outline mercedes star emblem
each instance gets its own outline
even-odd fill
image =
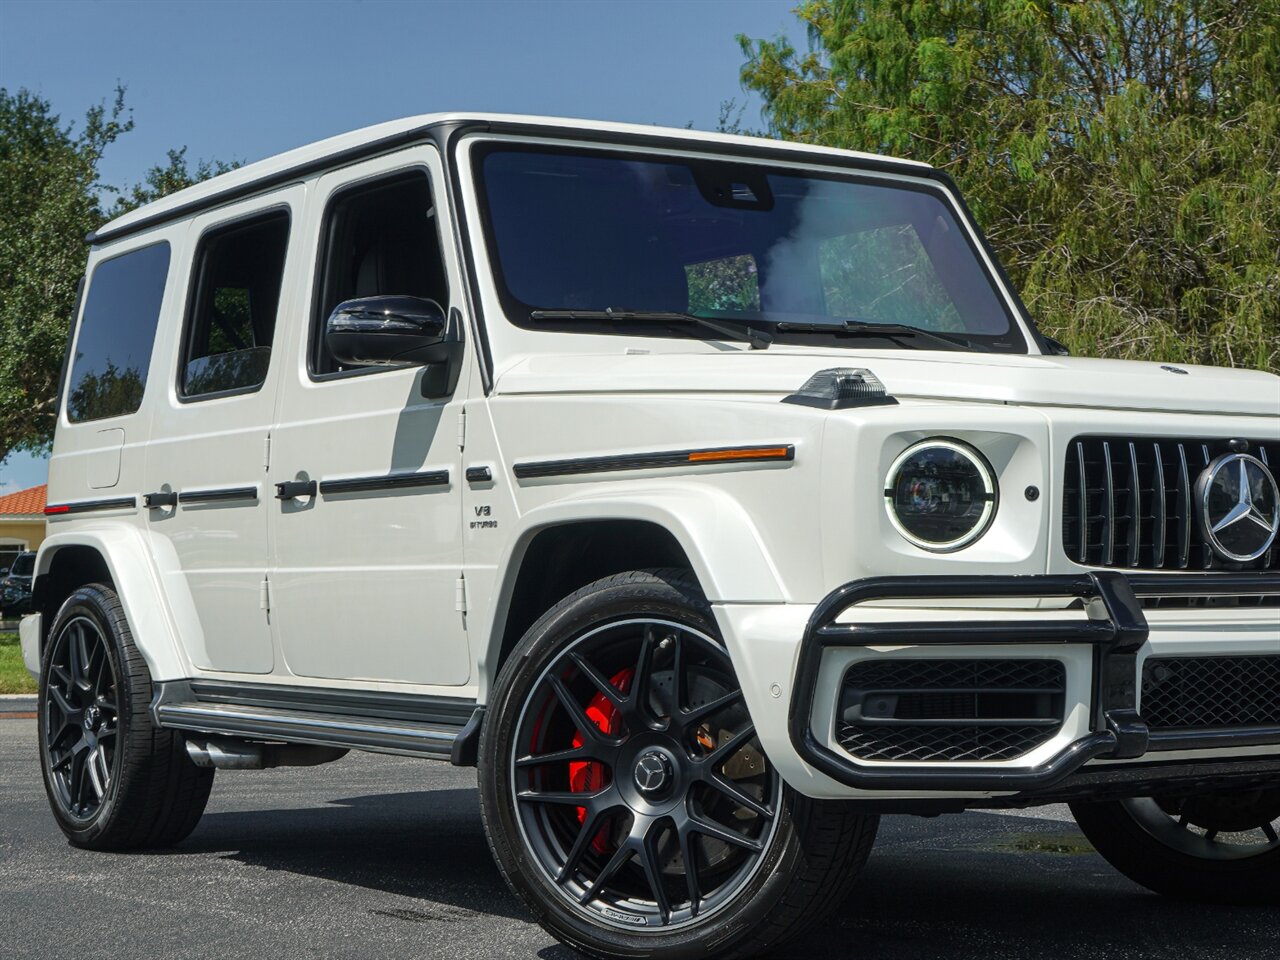
[[[653,793],[663,789],[670,775],[670,763],[664,755],[653,750],[641,756],[636,763],[634,770],[634,776],[637,787],[644,793]]]
[[[1280,489],[1268,466],[1253,456],[1242,453],[1229,453],[1216,458],[1201,474],[1196,484],[1201,529],[1204,537],[1216,553],[1224,559],[1236,562],[1250,562],[1264,555],[1274,542],[1280,529]]]

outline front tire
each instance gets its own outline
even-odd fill
[[[43,650],[38,705],[40,752],[47,795],[57,823],[73,845],[97,851],[169,846],[187,837],[199,821],[209,797],[214,770],[197,768],[187,755],[182,735],[155,726],[150,715],[152,684],[148,667],[134,644],[119,598],[111,587],[93,583],[79,588],[66,599],[54,620]]]
[[[491,849],[506,880],[553,937],[600,958],[730,958],[758,954],[792,935],[846,896],[873,843],[878,818],[855,814],[844,805],[807,799],[787,787],[764,755],[707,602],[686,571],[632,571],[599,580],[561,601],[532,627],[507,660],[494,692],[480,747],[480,802]]]
[[[1280,904],[1280,787],[1174,799],[1137,798],[1117,801],[1071,803],[1071,810],[1082,831],[1098,852],[1115,868],[1145,888],[1167,896],[1201,902],[1235,904]]]

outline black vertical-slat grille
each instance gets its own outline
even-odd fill
[[[1280,537],[1267,553],[1252,563],[1233,563],[1218,557],[1196,527],[1194,486],[1199,475],[1215,458],[1230,451],[1228,439],[1179,439],[1086,436],[1074,439],[1068,448],[1065,464],[1063,499],[1063,544],[1068,557],[1083,566],[1201,571],[1254,569],[1280,570]],[[1269,465],[1274,473],[1280,466],[1280,442],[1249,441],[1248,452]]]

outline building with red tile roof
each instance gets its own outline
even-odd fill
[[[18,554],[25,551],[37,549],[47,533],[44,512],[47,496],[47,484],[0,496],[0,568],[7,569]]]

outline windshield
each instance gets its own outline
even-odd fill
[[[519,326],[713,338],[716,333],[690,324],[674,330],[633,314],[664,312],[760,323],[775,330],[779,338],[849,340],[841,328],[848,324],[897,324],[962,337],[991,349],[1024,352],[1026,346],[975,247],[940,190],[912,182],[800,172],[732,161],[640,157],[597,150],[491,144],[479,147],[481,199],[497,282],[508,317]],[[629,311],[630,317],[566,326],[545,317],[545,311]]]
[[[34,568],[35,557],[34,553],[20,554],[15,560],[10,571],[10,575],[27,577],[31,576]]]

